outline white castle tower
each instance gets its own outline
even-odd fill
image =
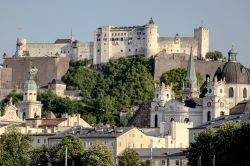
[[[199,27],[199,28],[194,29],[194,38],[198,41],[197,48],[198,46],[197,51],[197,57],[201,59],[205,59],[205,56],[208,51],[209,53],[209,32],[208,28],[203,27]]]
[[[157,24],[155,24],[152,18],[151,18],[147,25],[146,24],[145,35],[146,35],[145,38],[146,39],[145,44],[146,51],[145,53],[146,57],[150,57],[155,55],[159,52],[158,47],[158,28]]]
[[[18,38],[17,40],[16,47],[16,51],[15,56],[20,57],[25,56],[26,46],[27,42],[25,38]]]

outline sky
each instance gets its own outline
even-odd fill
[[[193,36],[193,30],[199,26],[208,27],[210,34],[210,51],[221,50],[226,57],[228,51],[233,44],[238,53],[237,61],[250,68],[250,0],[122,0],[39,0],[0,0],[0,62],[2,62],[2,56],[5,51],[9,57],[15,53],[16,41],[18,37],[25,37],[29,43],[52,43],[58,38],[69,38],[71,29],[72,29],[75,39],[82,41],[92,41],[94,32],[98,27],[106,25],[122,26],[145,25],[151,16],[158,25],[158,32],[161,37],[174,36],[177,32],[182,36]]]

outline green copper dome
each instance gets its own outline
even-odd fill
[[[24,85],[24,91],[31,90],[37,90],[37,85],[35,81],[33,80],[26,80],[26,81]]]

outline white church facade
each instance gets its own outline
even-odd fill
[[[181,37],[178,33],[173,37],[160,37],[158,31],[158,26],[151,18],[147,24],[140,26],[128,26],[124,27],[106,26],[99,27],[94,33],[94,37],[93,42],[80,42],[76,40],[73,40],[72,33],[70,39],[58,39],[53,43],[27,43],[26,38],[18,38],[15,56],[20,57],[39,57],[50,56],[54,57],[58,56],[63,57],[68,57],[76,60],[93,59],[93,64],[105,63],[112,59],[134,55],[144,54],[147,58],[156,55],[159,51],[165,50],[167,54],[182,53],[187,55],[190,51],[190,44],[193,48],[193,54],[199,58],[203,59],[209,50],[209,32],[208,28],[200,27],[194,30],[194,37]]]
[[[250,95],[249,91],[250,85],[250,75],[247,69],[242,65],[236,61],[236,57],[237,53],[233,47],[228,53],[228,62],[218,68],[213,78],[207,77],[206,80],[206,86],[207,92],[203,98],[199,98],[200,88],[197,81],[193,56],[191,51],[188,64],[187,76],[184,79],[182,93],[182,101],[178,101],[174,99],[174,93],[171,87],[162,83],[161,86],[157,87],[155,91],[155,95],[154,99],[151,103],[150,123],[150,127],[156,128],[160,128],[160,130],[164,130],[165,137],[169,139],[176,147],[185,146],[187,147],[189,138],[188,131],[189,128],[195,127],[208,122],[221,116],[230,114],[230,109],[240,102],[244,100],[250,99]],[[183,135],[181,137],[177,136],[181,134]]]

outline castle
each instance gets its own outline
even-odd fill
[[[93,59],[94,64],[106,63],[111,59],[116,59],[122,57],[134,55],[143,54],[147,57],[155,56],[159,51],[165,50],[169,54],[178,53],[189,54],[191,45],[193,48],[193,55],[198,57],[200,59],[204,59],[206,54],[209,50],[209,32],[208,28],[200,27],[194,30],[194,37],[181,37],[178,33],[173,37],[160,37],[158,33],[158,27],[151,17],[147,24],[142,26],[114,27],[116,26],[105,26],[98,28],[94,33],[94,42],[80,42],[73,39],[72,34],[70,39],[58,39],[53,43],[27,43],[26,38],[18,38],[15,56],[18,57],[42,57],[46,56],[51,57],[69,57],[76,60],[87,59]]]

